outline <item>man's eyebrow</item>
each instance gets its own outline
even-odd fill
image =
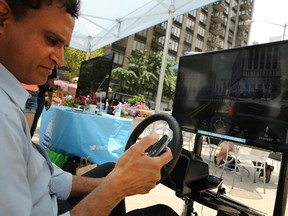
[[[48,34],[60,43],[64,44],[66,46],[70,45],[69,44],[65,44],[65,41],[64,37],[59,34],[55,32],[49,31],[45,32]]]

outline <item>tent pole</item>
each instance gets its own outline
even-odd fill
[[[86,59],[84,60],[89,60],[90,54],[90,49],[89,49],[86,54]]]
[[[174,4],[174,0],[171,0],[171,3],[169,9],[169,17],[166,32],[164,47],[162,60],[161,67],[160,71],[159,82],[156,99],[155,110],[156,113],[160,112],[161,101],[162,97],[163,87],[165,72],[166,68],[168,51],[170,39],[171,30],[172,26],[173,17],[175,9]]]
[[[91,51],[91,41],[92,37],[90,36],[88,36],[88,48],[86,54],[86,60],[89,60],[90,55]]]

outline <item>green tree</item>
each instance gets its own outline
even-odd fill
[[[176,79],[177,77],[176,72],[171,68],[177,63],[173,61],[168,59],[167,58],[163,87],[163,95],[171,99],[174,95],[175,90],[176,86]],[[152,79],[151,81],[153,82],[153,86],[151,90],[150,91],[152,94],[154,99],[155,95],[156,96],[158,88],[159,82],[159,78],[161,70],[161,68],[163,53],[162,51],[159,51],[154,54],[150,56],[148,63],[147,69],[152,72],[154,73],[157,78],[155,82],[154,83]]]
[[[133,94],[143,94],[149,97],[154,99],[157,93],[158,86],[163,53],[160,51],[152,55],[147,60],[146,51],[139,51],[128,57],[129,62],[128,66],[128,70],[121,68],[115,68],[112,72],[112,79],[116,85],[113,88],[124,93]],[[174,95],[176,83],[176,73],[170,68],[176,63],[167,59],[166,75],[165,73],[163,88],[163,95],[171,99]]]
[[[65,75],[69,80],[73,79],[74,77],[78,77],[79,75],[80,70],[81,62],[86,60],[86,52],[80,51],[73,48],[69,48],[69,47],[65,49],[64,57],[65,59],[65,67],[66,65],[69,69],[69,72],[66,72]],[[104,53],[104,48],[100,48],[102,49],[99,49],[90,53],[89,59],[99,56],[103,55]]]
[[[113,69],[112,76],[112,80],[114,80],[114,84],[113,88],[117,91],[130,94],[133,90],[134,83],[137,79],[137,75],[132,71],[118,67],[118,68]]]

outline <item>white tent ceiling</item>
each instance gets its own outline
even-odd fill
[[[168,46],[170,39],[170,34],[172,26],[172,19],[177,16],[212,3],[219,0],[106,0],[102,1],[98,0],[82,0],[79,19],[76,20],[75,26],[70,44],[70,47],[78,49],[87,52],[87,57],[90,52],[100,48],[140,31],[168,20],[167,28],[160,74],[156,100],[156,112],[160,111],[160,107],[162,94],[168,50]]]
[[[169,15],[172,11],[174,17],[187,12],[212,3],[218,0],[103,0],[82,0],[79,19],[77,18],[71,41],[70,47],[78,49],[87,52],[93,51],[135,33],[160,23],[169,20]],[[171,1],[174,5],[171,9]]]

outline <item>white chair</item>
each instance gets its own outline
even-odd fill
[[[184,131],[182,131],[183,139],[183,147],[190,151],[193,149],[193,145],[195,137],[195,134],[190,132]]]
[[[220,142],[220,140],[213,138],[213,139],[208,136],[203,136],[202,139],[202,148],[207,148],[209,152],[209,163],[212,162],[214,162],[214,158],[217,150],[218,149],[218,145]]]
[[[234,167],[228,166],[230,165],[235,161],[235,157],[232,155],[235,155],[235,153],[236,147],[234,147],[235,150],[231,151],[230,146],[231,145],[229,141],[227,144],[227,148],[226,152],[227,152],[226,156],[223,160],[223,163],[219,165],[216,168],[215,166],[214,174],[216,174],[218,169],[222,169],[221,173],[220,178],[222,178],[225,170],[227,170],[234,171]],[[220,144],[222,143],[220,141],[218,149],[221,150]],[[216,157],[217,150],[215,152],[215,156],[213,157]]]
[[[266,171],[265,169],[266,161],[270,153],[270,152],[247,147],[238,146],[237,149],[236,154],[233,156],[233,153],[229,155],[231,155],[236,158],[235,159],[235,165],[233,177],[232,188],[233,190],[236,175],[236,171],[240,171],[240,181],[242,181],[242,176],[243,178],[244,170],[247,174],[248,178],[250,174],[249,169],[253,171],[254,176],[253,178],[253,182],[256,183],[256,179],[259,178],[261,171],[263,172],[263,181],[264,195],[266,192],[265,188],[266,180]]]
[[[209,154],[210,152],[210,146],[208,141],[208,137],[206,136],[201,136],[200,138],[202,145],[202,149],[204,149],[208,150]]]

